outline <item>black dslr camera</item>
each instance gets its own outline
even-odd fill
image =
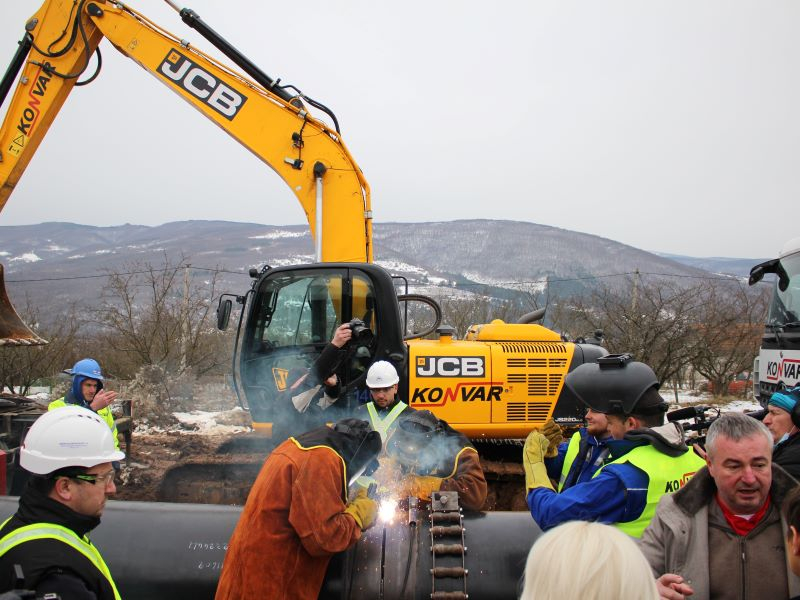
[[[362,346],[370,346],[374,339],[374,334],[362,319],[354,318],[349,323],[349,327],[352,333],[352,340],[350,341]]]

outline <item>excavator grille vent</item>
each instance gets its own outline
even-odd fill
[[[549,367],[551,369],[564,369],[566,365],[566,358],[507,358],[507,369],[545,369]]]
[[[544,402],[532,402],[528,403],[522,402],[510,402],[507,406],[507,421],[511,422],[528,421],[535,421],[544,422],[547,418],[550,408],[550,403]]]
[[[499,344],[504,353],[526,354],[567,354],[566,345],[559,343],[541,343],[519,342],[504,342]]]
[[[561,382],[561,374],[530,374],[528,377],[528,396],[547,396],[556,394]]]

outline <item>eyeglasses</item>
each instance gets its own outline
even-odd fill
[[[116,471],[113,469],[102,474],[83,474],[70,476],[70,478],[95,485],[99,484],[105,487],[115,478]]]

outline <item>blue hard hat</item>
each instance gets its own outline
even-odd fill
[[[100,381],[104,380],[100,365],[96,360],[89,358],[84,359],[80,360],[74,365],[72,369],[67,371],[71,376],[81,376],[93,379]]]

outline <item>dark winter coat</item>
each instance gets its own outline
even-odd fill
[[[7,591],[16,587],[14,565],[20,565],[24,575],[24,588],[37,591],[37,598],[47,593],[58,593],[63,600],[114,600],[114,593],[107,579],[85,556],[62,541],[47,538],[27,541],[11,549],[0,558],[0,591]],[[20,498],[18,511],[0,530],[0,538],[23,526],[39,523],[50,523],[70,529],[79,537],[85,536],[100,523],[100,518],[81,515],[32,487],[28,487]]]
[[[773,451],[773,462],[778,465],[794,478],[800,481],[800,433],[795,433],[786,440],[776,446]]]

